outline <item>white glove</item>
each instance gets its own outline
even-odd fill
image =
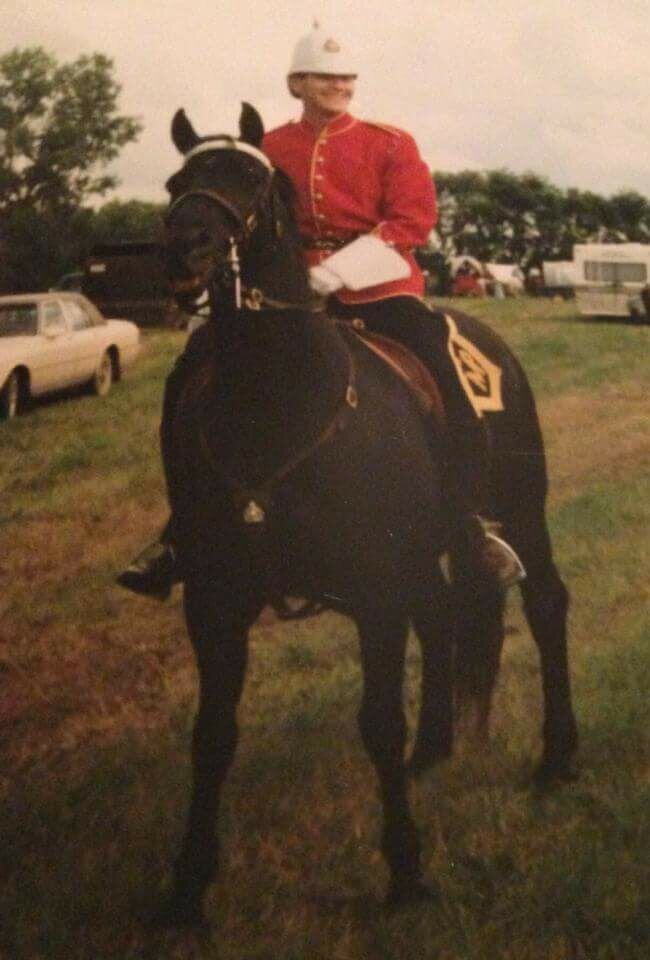
[[[343,286],[343,281],[323,265],[318,265],[309,268],[309,282],[312,289],[318,294],[322,296],[328,296]]]
[[[398,252],[374,235],[366,234],[359,237],[331,255],[316,269],[324,270],[340,279],[340,285],[352,290],[358,290],[410,276],[411,268],[406,261]]]

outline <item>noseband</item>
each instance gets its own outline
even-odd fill
[[[169,222],[170,215],[183,203],[191,197],[205,197],[226,211],[234,220],[237,225],[237,231],[229,237],[230,247],[227,262],[233,279],[236,309],[241,309],[241,275],[238,245],[248,240],[257,226],[259,207],[269,194],[273,180],[274,167],[263,152],[250,144],[228,137],[219,137],[204,141],[193,148],[185,155],[184,169],[192,158],[202,153],[220,150],[228,150],[247,154],[263,164],[269,173],[263,184],[255,192],[249,204],[243,210],[217,190],[208,187],[189,190],[181,194],[171,203],[165,216],[165,223]]]

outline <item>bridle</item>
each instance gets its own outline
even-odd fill
[[[243,209],[217,190],[209,187],[200,187],[183,192],[171,202],[165,216],[166,224],[176,209],[190,198],[203,197],[211,201],[227,212],[236,224],[236,229],[229,239],[230,246],[227,261],[234,289],[234,301],[237,311],[242,308],[241,266],[239,254],[239,247],[250,239],[258,224],[258,212],[261,205],[268,197],[272,186],[275,170],[269,159],[262,151],[250,144],[231,137],[221,136],[204,140],[187,152],[182,170],[193,158],[202,153],[224,150],[244,153],[254,158],[266,168],[267,175],[264,181],[254,193],[249,203]],[[259,309],[259,305],[252,308]]]
[[[345,391],[336,411],[314,440],[301,448],[254,489],[225,472],[221,463],[216,462],[204,429],[200,427],[199,434],[205,457],[216,475],[231,489],[234,503],[248,529],[264,527],[268,508],[276,488],[287,477],[346,426],[350,413],[357,408],[356,372],[353,356],[346,344],[348,366]],[[242,290],[240,269],[239,246],[247,242],[257,227],[259,208],[268,197],[272,187],[275,169],[267,157],[253,145],[228,137],[217,137],[202,142],[186,153],[184,167],[198,154],[218,150],[230,150],[246,153],[264,165],[268,174],[247,205],[242,209],[217,190],[207,187],[201,187],[183,192],[171,202],[166,215],[166,221],[178,206],[191,197],[205,197],[226,211],[235,221],[237,229],[230,237],[230,248],[227,261],[234,287],[234,300],[237,310],[242,309]],[[260,310],[267,306],[275,310],[304,309],[306,305],[271,300],[258,288],[246,290],[245,304],[248,309]],[[281,236],[282,224],[276,216],[275,221],[276,235]]]

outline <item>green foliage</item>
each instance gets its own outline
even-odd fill
[[[125,202],[113,200],[98,209],[79,208],[64,215],[40,213],[32,207],[20,206],[13,209],[5,216],[3,224],[4,244],[0,235],[0,293],[31,292],[49,288],[64,274],[79,269],[94,244],[101,242],[117,242],[125,240],[158,240],[161,228],[161,205],[134,200]]]
[[[145,238],[156,231],[154,204],[136,204],[98,215],[83,206],[91,197],[100,196],[117,185],[117,180],[106,168],[124,146],[137,138],[142,128],[138,119],[118,114],[119,86],[113,78],[113,62],[99,52],[61,65],[40,47],[13,50],[0,58],[0,236],[0,293],[40,290],[53,284],[59,276],[76,268],[95,239]]]
[[[95,242],[110,242],[122,240],[139,240],[158,239],[162,226],[162,205],[135,200],[124,202],[117,200],[112,200],[97,210],[92,219],[92,233]]]
[[[123,146],[136,139],[142,128],[137,118],[117,115],[117,104],[120,88],[112,77],[113,61],[99,53],[80,57],[72,63],[60,65],[40,47],[13,50],[0,58],[0,210],[6,211],[17,205],[28,206],[42,213],[79,207],[89,196],[105,193],[116,185],[116,179],[103,170],[116,157]]]
[[[464,171],[457,173],[435,172],[434,177],[439,195],[440,217],[437,231],[442,249],[448,254],[463,253],[477,257],[480,261],[518,263],[526,270],[548,259],[572,259],[572,245],[592,240],[646,242],[650,241],[650,205],[647,199],[633,191],[623,191],[609,198],[571,188],[564,192],[539,175],[529,172],[518,176],[504,169],[484,172]]]
[[[0,293],[31,292],[48,288],[63,274],[76,268],[92,234],[93,212],[87,209],[72,210],[67,213],[41,213],[33,207],[25,205],[16,205],[3,216],[0,231]]]

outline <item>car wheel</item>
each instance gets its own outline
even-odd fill
[[[15,418],[21,412],[22,402],[22,391],[20,379],[17,371],[13,370],[10,374],[0,392],[0,417],[7,420]]]
[[[113,380],[113,362],[110,354],[107,350],[102,356],[91,382],[91,388],[93,393],[98,396],[106,396],[109,392],[111,388]]]

